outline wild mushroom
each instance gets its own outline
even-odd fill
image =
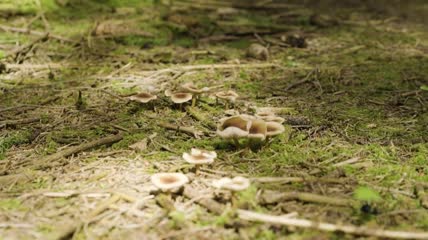
[[[222,178],[218,180],[213,181],[212,186],[219,189],[225,189],[231,191],[232,199],[232,205],[236,206],[236,198],[235,196],[236,192],[242,191],[246,189],[250,186],[250,180],[244,177],[238,176],[232,179],[230,178]]]
[[[256,43],[252,43],[247,50],[247,56],[261,60],[267,60],[269,57],[269,50],[265,47],[263,45]]]
[[[139,103],[146,104],[152,101],[157,99],[157,96],[146,92],[142,92],[135,95],[133,95],[127,98],[131,101],[137,102]]]
[[[163,192],[167,192],[172,193],[176,192],[189,181],[188,177],[185,175],[181,173],[158,173],[151,176],[151,180],[152,184]]]
[[[192,100],[193,97],[192,94],[188,93],[177,92],[179,93],[171,93],[170,97],[173,102],[180,105],[179,106],[180,110],[182,110],[182,104],[191,100]]]
[[[264,112],[259,112],[255,114],[255,116],[262,119],[268,117],[272,117],[276,116],[274,112],[268,111],[262,111]]]
[[[271,137],[278,135],[284,132],[285,130],[284,126],[282,124],[275,122],[266,122],[267,130],[266,135],[268,138]]]
[[[192,98],[192,107],[194,107],[201,94],[208,92],[210,90],[208,87],[198,88],[192,83],[190,82],[182,85],[181,86],[182,91],[190,93],[194,95],[194,98]]]
[[[217,155],[215,151],[209,151],[193,148],[192,147],[190,154],[186,152],[182,154],[183,159],[187,162],[195,165],[196,170],[196,174],[198,174],[198,172],[200,165],[213,163],[215,158],[217,157]]]
[[[261,118],[263,120],[267,122],[275,122],[281,124],[285,122],[285,119],[281,117],[277,116],[269,116]]]
[[[231,139],[233,140],[236,147],[239,147],[239,138],[246,137],[248,136],[251,123],[251,121],[245,117],[241,116],[242,115],[238,115],[236,116],[229,117],[221,119],[220,118],[220,123],[217,129],[216,133],[221,137],[225,139]]]
[[[266,139],[267,127],[267,125],[265,121],[260,119],[256,119],[251,121],[251,125],[250,125],[248,137],[249,141],[249,145],[252,150],[256,150],[260,147],[260,143]]]
[[[225,100],[225,105],[226,109],[229,109],[229,103],[234,104],[236,100],[239,96],[237,93],[231,90],[227,90],[229,91],[225,91],[217,92],[215,95],[218,103],[218,99],[222,99]]]

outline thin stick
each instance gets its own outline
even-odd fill
[[[315,70],[310,71],[303,79],[297,82],[291,84],[287,86],[284,90],[284,92],[288,91],[293,88],[298,86],[309,82],[313,80],[310,78],[313,74],[314,73],[318,70],[317,69],[313,69]]]
[[[32,123],[40,121],[40,118],[38,117],[34,117],[36,118],[29,118],[13,120],[8,120],[0,121],[0,129],[4,127],[13,127],[19,125]]]
[[[0,25],[0,30],[2,30],[8,32],[14,32],[18,33],[34,35],[39,36],[43,36],[47,34],[47,33],[32,30],[24,28],[19,28],[2,25]],[[79,44],[79,42],[57,35],[53,34],[49,34],[49,38],[64,42],[66,42],[75,44]]]
[[[86,143],[84,143],[80,145],[67,148],[66,149],[51,155],[43,159],[38,160],[34,162],[35,169],[43,169],[48,168],[52,166],[54,162],[62,158],[67,157],[86,150],[104,145],[109,145],[119,141],[123,139],[123,135],[122,134],[118,134],[116,135],[110,136],[99,139]]]
[[[355,202],[353,200],[335,197],[330,197],[311,193],[297,192],[281,192],[265,190],[260,196],[259,200],[264,204],[271,204],[281,202],[294,200],[298,200],[304,202],[318,203],[331,205],[336,206],[353,206]]]
[[[195,202],[206,208],[210,211],[217,214],[222,214],[225,208],[225,206],[212,199],[206,198],[200,198],[201,194],[201,193],[189,186],[185,186],[183,193],[184,196],[190,199],[195,199]]]
[[[14,55],[17,56],[20,54],[22,54],[24,55],[30,51],[34,45],[40,42],[44,42],[49,39],[49,34],[47,33],[43,35],[29,43],[22,46],[6,54],[5,58],[9,57]]]
[[[207,119],[200,113],[199,113],[197,109],[193,107],[186,107],[186,112],[190,114],[195,120],[199,121],[204,125],[208,127],[208,128],[212,130],[216,129],[216,125],[212,122]]]
[[[158,126],[162,127],[169,130],[174,130],[178,132],[182,132],[187,134],[193,137],[198,138],[202,135],[201,133],[194,129],[190,127],[183,127],[167,123],[161,122],[162,123],[158,123]]]
[[[265,214],[239,209],[237,212],[240,219],[248,221],[252,221],[291,226],[304,228],[308,228],[315,229],[320,231],[335,232],[343,232],[348,234],[359,235],[383,238],[404,239],[428,239],[428,232],[415,232],[395,231],[363,227],[352,225],[337,225],[329,223],[312,221],[305,219],[299,219]]]

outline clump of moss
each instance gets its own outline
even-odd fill
[[[29,139],[31,136],[31,132],[29,131],[19,131],[15,132],[10,134],[10,135],[0,139],[0,160],[4,159],[5,157],[6,151],[13,146],[28,143]]]

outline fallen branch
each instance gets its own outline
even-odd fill
[[[34,118],[29,118],[13,120],[8,120],[0,121],[0,129],[6,127],[14,127],[18,125],[27,124],[36,122],[40,121],[40,118],[38,117]]]
[[[316,70],[317,72],[317,69],[313,69],[315,70],[310,71],[303,79],[294,83],[289,84],[284,90],[284,92],[286,92],[293,88],[297,87],[298,86],[312,81],[313,79],[311,77],[315,72]]]
[[[54,63],[48,64],[31,64],[25,63],[23,64],[6,64],[6,68],[9,69],[17,69],[21,70],[30,69],[54,69],[66,67],[63,65]]]
[[[47,34],[43,35],[29,43],[22,46],[10,52],[3,57],[5,58],[10,57],[14,55],[15,57],[15,59],[17,59],[19,55],[24,56],[29,52],[30,52],[34,45],[40,42],[44,42],[48,40],[49,36],[48,32]]]
[[[262,204],[272,204],[287,201],[296,200],[304,202],[317,203],[326,204],[336,206],[353,206],[355,202],[353,200],[340,198],[336,197],[329,197],[311,193],[295,192],[282,192],[266,190],[260,195],[259,200]]]
[[[187,134],[198,139],[202,134],[193,128],[189,127],[183,127],[167,123],[161,122],[162,123],[158,123],[158,126],[162,127],[169,130],[174,130],[178,132],[182,132]]]
[[[428,209],[428,194],[425,190],[425,187],[421,184],[417,183],[415,186],[415,192],[418,199],[420,203],[420,205],[426,209]]]
[[[359,157],[355,157],[338,163],[333,164],[334,167],[341,167],[347,165],[353,164],[357,162],[362,158]]]
[[[98,147],[104,145],[109,145],[119,141],[123,139],[123,135],[122,134],[118,134],[116,135],[110,136],[99,139],[76,146],[70,147],[66,149],[51,155],[43,159],[37,160],[39,161],[34,162],[35,169],[43,169],[51,167],[55,161],[87,150],[93,148]]]
[[[195,199],[195,202],[199,204],[207,209],[211,212],[218,214],[222,214],[225,208],[225,206],[212,199],[208,198],[199,198],[201,197],[201,193],[189,186],[184,187],[183,195],[186,197],[190,199]]]
[[[2,25],[0,25],[0,30],[2,30],[6,32],[14,32],[18,33],[34,35],[39,36],[43,36],[47,35],[47,33],[28,29],[24,28],[19,28]],[[48,34],[49,39],[54,39],[59,41],[71,43],[76,44],[80,43],[78,42],[58,35],[52,34]]]
[[[332,184],[347,184],[355,182],[351,179],[346,180],[338,178],[327,178],[307,177],[258,177],[256,178],[251,178],[251,180],[256,182],[263,183],[282,183],[280,184],[295,183],[307,182],[309,183],[314,182]]]
[[[203,125],[207,127],[211,130],[215,130],[217,128],[216,124],[215,124],[207,119],[201,114],[195,109],[197,108],[192,107],[188,106],[190,107],[186,107],[186,112],[192,116],[195,120],[200,121]]]
[[[320,231],[335,232],[343,232],[349,234],[383,238],[406,239],[428,239],[428,232],[415,232],[395,231],[363,227],[351,225],[338,225],[329,223],[321,222],[317,222],[305,219],[299,219],[287,217],[270,215],[239,209],[237,212],[240,219],[248,221],[253,221],[266,223],[283,225],[296,227],[307,228],[315,229]]]

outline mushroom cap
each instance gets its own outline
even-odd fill
[[[260,119],[255,119],[257,120],[252,120],[251,123],[249,130],[248,138],[252,139],[256,139],[261,141],[265,140],[267,131],[267,126],[266,122]]]
[[[248,119],[240,115],[236,115],[238,116],[234,116],[226,118],[220,119],[220,124],[217,129],[217,134],[222,137],[225,138],[235,138],[244,137],[248,136],[251,123],[252,122]]]
[[[216,93],[215,96],[218,98],[227,100],[231,102],[235,102],[236,100],[239,96],[237,93],[231,90],[227,90],[229,91],[221,91]]]
[[[130,96],[128,99],[132,101],[136,101],[142,103],[147,103],[153,100],[157,99],[157,96],[146,92],[142,92],[135,95]]]
[[[193,148],[192,148],[190,154],[185,152],[182,156],[185,161],[192,164],[208,164],[212,163],[217,156],[216,152],[214,151],[207,151],[199,149]]]
[[[247,50],[247,56],[261,60],[267,60],[269,57],[269,51],[267,48],[260,44],[256,43],[252,43]]]
[[[274,117],[275,115],[275,113],[274,112],[266,111],[262,111],[264,112],[259,112],[255,114],[255,116],[262,119],[268,117]]]
[[[198,88],[192,83],[190,82],[186,83],[181,85],[181,89],[185,92],[191,93],[194,94],[201,94],[209,91],[209,89],[208,87]]]
[[[172,192],[176,190],[186,184],[189,180],[187,176],[181,173],[157,173],[151,176],[151,180],[152,184],[164,192]]]
[[[164,91],[164,95],[168,97],[171,97],[172,93],[173,92],[169,89],[168,89]]]
[[[212,186],[216,188],[223,189],[225,189],[233,191],[241,191],[247,189],[250,185],[250,180],[244,177],[238,176],[232,179],[230,178],[222,178],[218,180],[213,181]]]
[[[267,129],[266,136],[275,136],[280,134],[284,132],[285,130],[284,126],[282,124],[275,122],[266,122]]]
[[[190,101],[192,98],[193,97],[191,93],[184,93],[180,92],[178,93],[172,93],[170,96],[172,101],[175,103],[179,104]]]
[[[277,116],[268,116],[266,117],[262,117],[261,119],[267,122],[276,122],[280,124],[284,123],[285,121],[285,119],[281,117]]]

